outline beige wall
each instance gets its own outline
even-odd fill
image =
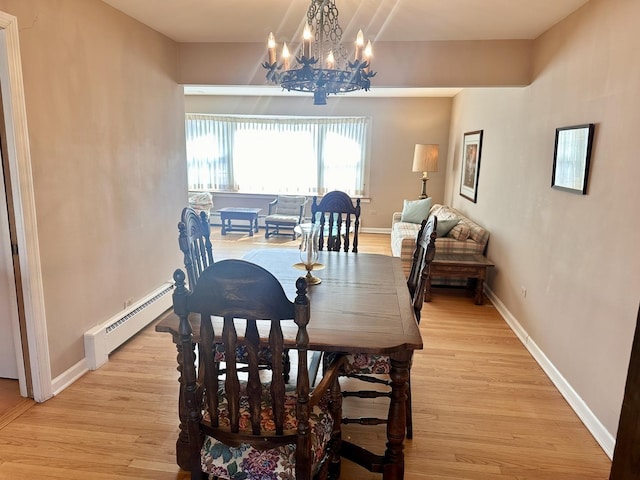
[[[370,173],[369,191],[370,203],[362,203],[362,224],[364,228],[390,228],[392,212],[402,210],[403,199],[416,199],[421,191],[421,174],[411,172],[415,143],[434,143],[440,145],[440,159],[439,172],[431,173],[427,188],[428,194],[434,197],[434,201],[442,201],[444,192],[444,162],[446,157],[452,98],[371,98],[351,97],[347,96],[330,96],[325,107],[314,106],[312,96],[294,97],[235,97],[213,96],[187,96],[185,100],[186,111],[190,113],[218,113],[233,114],[343,116],[367,116],[371,118]]]
[[[388,42],[375,42],[372,69],[378,73],[372,80],[372,87],[451,87],[528,85],[531,80],[531,58],[533,41],[528,40],[506,40],[502,41]],[[184,84],[247,85],[265,85],[265,70],[261,65],[266,59],[266,44],[247,43],[239,44],[221,44],[192,43],[179,45],[179,81]],[[223,68],[231,64],[234,68]]]
[[[175,43],[97,0],[0,0],[0,9],[18,18],[41,260],[52,376],[56,377],[84,358],[83,333],[123,309],[125,299],[139,299],[169,279],[180,260],[177,250],[175,225],[186,199],[186,171],[184,153],[183,89],[176,84],[177,50]]]
[[[640,16],[640,2],[629,0],[591,0],[587,5],[538,39],[534,48],[534,80],[529,88],[466,90],[454,99],[445,197],[456,207],[492,231],[487,254],[496,264],[488,284],[495,293],[615,439],[638,307],[640,287],[640,226],[638,219],[640,164],[637,158],[637,128],[640,123],[640,69],[636,61],[640,36],[636,21]],[[597,124],[587,196],[550,189],[555,128],[586,123]],[[477,205],[458,195],[460,172],[460,146],[464,132],[483,128],[484,134]],[[526,299],[521,296],[521,286],[527,289]]]

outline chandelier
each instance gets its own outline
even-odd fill
[[[369,91],[371,80],[377,73],[370,70],[372,49],[370,40],[364,47],[364,36],[361,29],[357,35],[354,52],[351,59],[341,43],[342,30],[338,22],[338,11],[334,0],[311,0],[307,15],[307,22],[304,28],[302,42],[295,57],[295,62],[292,66],[290,53],[286,43],[283,44],[280,62],[276,59],[276,43],[273,33],[269,34],[267,48],[269,60],[261,65],[267,70],[266,77],[269,82],[280,85],[287,90],[314,93],[314,105],[325,105],[327,96],[331,94],[344,93],[359,90]]]

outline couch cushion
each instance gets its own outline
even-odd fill
[[[470,227],[462,219],[451,229],[447,235],[448,236],[455,239],[459,241],[465,241],[469,238],[470,234]]]
[[[433,215],[437,217],[439,221],[443,220],[458,219],[461,217],[456,211],[447,206],[437,204],[430,210],[430,215]]]
[[[409,256],[411,256],[416,243],[416,239],[420,228],[420,224],[405,222],[396,222],[392,224],[391,243],[392,256],[404,257],[402,252],[406,249],[410,250]]]
[[[457,217],[452,219],[438,219],[436,229],[437,237],[444,237],[448,234],[450,230],[458,224],[460,220]]]
[[[401,221],[410,223],[419,224],[428,216],[432,203],[432,198],[423,199],[412,201],[408,200],[404,200],[404,205],[401,217]]]
[[[299,216],[297,215],[291,215],[273,214],[265,217],[265,223],[269,223],[290,224],[294,226],[298,224]]]
[[[300,206],[305,204],[307,198],[303,196],[277,196],[276,212],[273,212],[281,215],[298,216],[300,215]]]

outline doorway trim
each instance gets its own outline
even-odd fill
[[[2,99],[4,109],[9,173],[13,198],[20,270],[22,278],[25,324],[31,374],[31,384],[34,401],[42,402],[53,396],[46,323],[46,313],[43,290],[33,184],[20,51],[17,18],[0,10],[0,84],[3,92]],[[22,352],[18,352],[18,368],[22,370],[22,378],[24,378],[24,363],[22,359]],[[27,385],[20,384],[21,394],[26,395]]]

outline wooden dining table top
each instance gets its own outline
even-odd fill
[[[319,285],[308,285],[308,295],[310,299],[311,318],[307,328],[310,341],[308,346],[311,350],[386,354],[423,348],[422,340],[411,302],[400,258],[374,254],[331,252],[321,251],[317,262],[323,265],[312,273],[323,281]],[[250,251],[242,258],[268,270],[279,280],[290,299],[295,298],[295,283],[297,278],[306,275],[306,271],[293,265],[300,262],[299,250],[269,248]],[[178,334],[178,316],[170,315],[155,327],[157,331]],[[297,328],[292,322],[291,326],[282,324],[286,343],[294,345]],[[195,336],[199,330],[199,318],[189,318]]]

